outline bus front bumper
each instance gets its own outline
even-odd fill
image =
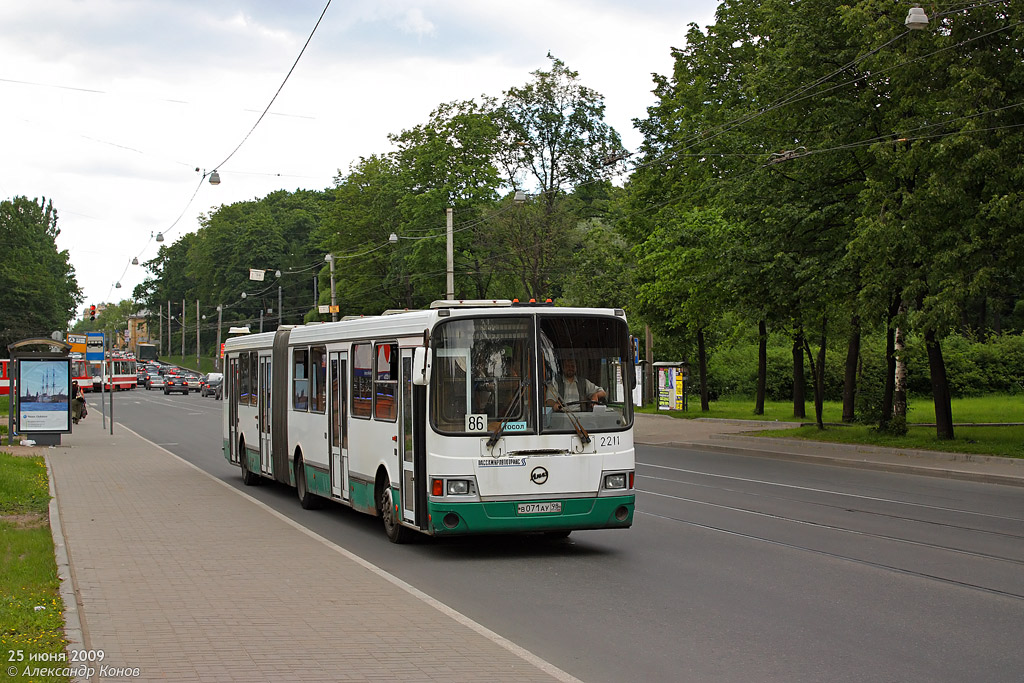
[[[477,502],[456,503],[428,501],[428,511],[430,516],[429,533],[440,536],[447,535],[524,532],[564,531],[594,529],[627,528],[631,526],[634,512],[635,494],[616,496],[519,501]],[[523,512],[519,505],[526,505],[530,510],[547,503],[560,503],[560,512]]]

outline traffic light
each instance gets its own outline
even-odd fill
[[[96,306],[94,305],[90,305],[89,313],[90,315],[90,320],[95,320],[96,314]]]

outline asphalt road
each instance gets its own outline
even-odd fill
[[[116,421],[242,490],[585,681],[609,681],[1019,681],[1024,668],[1024,493],[1021,488],[658,447],[637,448],[637,514],[630,530],[578,532],[559,542],[530,535],[434,540],[399,547],[386,541],[379,521],[332,504],[319,511],[302,511],[292,489],[274,484],[243,488],[238,468],[228,464],[220,453],[222,401],[138,390],[115,395]],[[94,396],[89,417],[100,418]]]

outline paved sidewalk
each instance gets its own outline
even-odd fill
[[[790,423],[711,419],[707,418],[681,419],[665,415],[637,414],[635,436],[636,443],[695,448],[744,455],[807,461],[836,466],[853,467],[1019,486],[1024,486],[1024,459],[909,449],[896,449],[771,437],[751,437],[744,432],[793,428]]]
[[[56,494],[58,547],[65,541],[83,640],[69,647],[105,651],[93,680],[270,681],[415,680],[424,681],[570,681],[574,678],[335,545],[310,532],[117,424],[114,437],[103,432],[98,414],[78,425],[60,448],[34,449],[46,453]],[[138,675],[100,678],[100,665],[138,670]]]

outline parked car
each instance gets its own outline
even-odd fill
[[[213,395],[218,400],[222,398],[223,373],[209,373],[204,379],[200,391],[202,397]]]
[[[179,392],[187,395],[190,392],[188,383],[184,375],[174,375],[168,374],[164,376],[164,381],[163,392],[166,395],[172,392]]]
[[[165,381],[163,376],[159,374],[151,373],[147,377],[145,384],[147,390],[150,390],[154,388],[163,388]]]

